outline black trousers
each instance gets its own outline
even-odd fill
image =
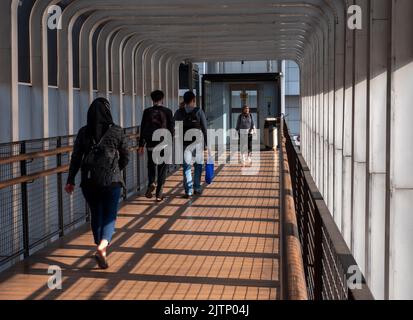
[[[149,150],[147,150],[147,154],[148,158],[147,162],[148,174],[148,186],[149,186],[155,183],[155,180],[157,182],[156,195],[157,196],[158,196],[162,195],[163,189],[163,187],[165,183],[167,174],[168,167],[167,163],[157,164],[153,161],[152,156],[153,152]]]
[[[252,134],[248,134],[248,138],[247,138],[248,143],[248,154],[251,154],[252,152],[252,146],[253,136]],[[245,146],[244,145],[242,149],[241,142],[241,133],[239,133],[239,140],[240,152],[243,154],[247,153]]]

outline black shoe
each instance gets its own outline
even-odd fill
[[[162,195],[157,195],[156,198],[157,203],[158,202],[162,202],[164,200],[164,196]]]
[[[155,184],[151,184],[148,188],[146,193],[145,196],[146,198],[151,199],[153,196],[153,194],[152,194],[155,189]]]
[[[192,195],[186,194],[182,197],[185,199],[189,199],[193,196]]]
[[[107,258],[103,256],[98,252],[96,252],[96,254],[94,256],[96,261],[98,265],[101,269],[108,269],[109,267],[107,260]]]
[[[202,195],[202,190],[197,190],[199,191],[195,191],[194,194],[197,195]]]

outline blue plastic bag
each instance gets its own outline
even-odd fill
[[[213,180],[214,176],[214,160],[210,153],[209,154],[205,169],[205,181],[207,184],[211,184]]]

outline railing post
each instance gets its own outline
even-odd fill
[[[29,256],[30,252],[29,228],[29,218],[28,197],[27,182],[23,182],[21,185],[21,197],[22,213],[23,235],[23,239],[24,257],[26,258]],[[22,177],[27,176],[27,161],[23,159],[20,163],[20,173]],[[20,154],[26,154],[26,144],[24,141],[20,143]]]
[[[319,213],[315,207],[314,218],[314,245],[315,243],[314,252],[314,300],[323,300],[323,295],[322,297],[323,291],[323,234],[322,221]]]
[[[310,251],[309,249],[311,237],[309,233],[310,231],[309,225],[310,223],[309,215],[311,214],[310,207],[309,205],[310,201],[308,190],[306,187],[305,173],[303,169],[302,173],[300,185],[300,191],[303,197],[303,201],[302,226],[302,239],[303,257],[306,277],[308,289],[310,298],[314,298],[313,288],[309,288],[308,281],[310,276],[309,267],[310,269],[309,262],[309,257]]]
[[[62,237],[64,236],[64,228],[63,197],[63,187],[62,174],[60,171],[57,175],[57,186],[58,208],[58,214],[59,232],[59,236]],[[56,156],[57,167],[61,167],[62,165],[62,154],[58,153]],[[58,149],[62,147],[62,138],[58,136],[57,141],[57,147]]]
[[[309,270],[309,246],[312,240],[309,234],[309,217],[310,213],[309,204],[310,199],[305,187],[305,174],[306,168],[302,167],[300,160],[293,145],[293,141],[290,139],[289,146],[288,158],[291,163],[290,169],[294,193],[294,200],[296,207],[297,220],[299,231],[300,240],[302,252],[303,262],[307,291],[309,299],[313,299],[313,290],[309,286],[308,280],[310,275]],[[288,137],[290,137],[289,132]]]
[[[287,277],[288,275],[286,262],[286,254],[284,236],[284,179],[284,167],[283,163],[284,159],[283,142],[284,136],[283,121],[283,117],[281,116],[279,124],[279,134],[278,138],[279,150],[279,204],[280,234],[279,236],[281,240],[280,251],[280,271],[281,269],[280,284],[281,292],[280,299],[284,300],[288,299],[288,287],[287,285],[288,281]]]

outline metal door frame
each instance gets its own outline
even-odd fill
[[[229,116],[231,127],[232,125],[232,118],[233,114],[242,113],[242,107],[240,108],[233,108],[232,101],[232,92],[235,91],[239,91],[243,92],[250,91],[256,91],[257,93],[257,107],[255,108],[251,108],[250,106],[250,113],[256,113],[257,115],[257,123],[255,123],[256,127],[259,128],[259,84],[257,83],[253,83],[249,84],[229,84],[230,102],[230,112]]]

